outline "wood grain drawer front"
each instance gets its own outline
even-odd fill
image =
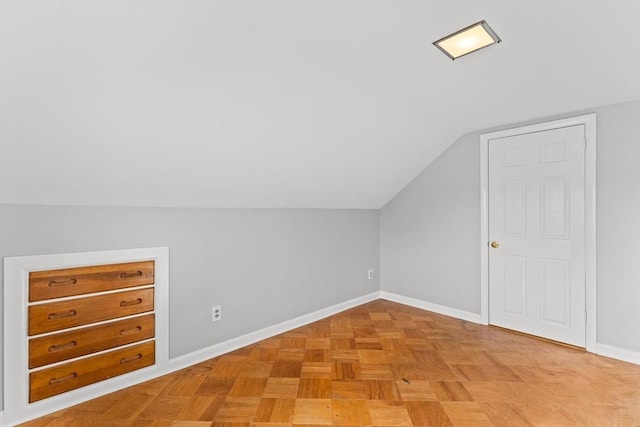
[[[154,337],[154,314],[122,320],[102,325],[89,327],[67,332],[63,332],[29,340],[29,365],[30,369],[113,348]]]
[[[87,324],[150,311],[154,310],[154,288],[148,288],[101,295],[29,306],[29,335],[35,335]]]
[[[123,349],[115,350],[110,352],[35,372],[30,374],[30,396],[29,401],[33,402],[126,373],[155,364],[155,343],[152,341]]]
[[[85,294],[145,285],[154,284],[154,261],[139,262],[105,265],[43,271],[31,272],[29,276],[29,298],[31,302]]]

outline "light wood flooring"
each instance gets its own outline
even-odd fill
[[[303,426],[307,425],[382,426],[416,425],[423,426],[640,426],[640,367],[496,328],[479,325],[382,300],[377,300],[174,373],[70,408],[30,422],[23,426],[162,426],[185,427],[226,426]]]

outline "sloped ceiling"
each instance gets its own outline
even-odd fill
[[[110,1],[2,1],[0,9],[0,203],[214,207],[380,208],[458,137],[469,131],[640,98],[640,1],[514,1],[293,1]],[[453,62],[431,45],[434,40],[484,18],[489,22],[504,42]]]

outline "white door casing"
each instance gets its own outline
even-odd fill
[[[481,136],[482,240],[481,244],[482,280],[482,316],[484,322],[584,347],[595,352],[596,335],[595,312],[595,114],[485,134]],[[490,243],[496,241],[499,248],[491,248]]]

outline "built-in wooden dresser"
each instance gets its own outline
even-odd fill
[[[33,402],[155,364],[154,261],[126,263],[29,272],[28,334],[29,338],[29,402]]]

